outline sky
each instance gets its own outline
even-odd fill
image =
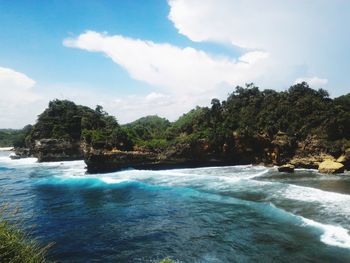
[[[143,116],[156,114],[172,121],[196,106],[208,106],[212,98],[224,99],[234,90],[235,86],[253,82],[262,89],[286,90],[295,83],[307,81],[312,88],[327,89],[333,98],[350,92],[350,1],[340,0],[264,0],[129,0],[83,0],[43,0],[0,0],[0,128],[20,128],[29,123],[33,124],[51,99],[66,99],[94,108],[98,103],[121,123],[127,123]]]

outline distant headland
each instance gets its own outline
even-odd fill
[[[55,100],[50,102],[47,109],[39,115],[36,124],[26,126],[22,131],[6,130],[0,132],[0,146],[14,145],[17,156],[21,157],[36,156],[39,162],[84,159],[87,165],[87,172],[109,172],[129,167],[154,169],[165,167],[252,164],[279,165],[281,171],[292,172],[294,168],[314,168],[326,173],[342,172],[350,169],[350,93],[333,99],[329,97],[328,92],[322,89],[316,90],[310,88],[306,82],[291,86],[288,90],[279,92],[267,89],[262,91],[253,84],[248,84],[244,87],[237,86],[226,100],[211,99],[211,107],[198,107],[181,116],[175,123],[156,116],[147,116],[125,125],[119,125],[115,117],[108,115],[100,105],[93,109],[65,100]]]

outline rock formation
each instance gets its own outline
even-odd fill
[[[295,168],[295,166],[290,164],[287,164],[283,165],[279,167],[278,166],[278,171],[281,172],[293,173]]]
[[[338,162],[328,159],[319,164],[318,171],[322,173],[334,174],[335,173],[340,173],[344,172],[344,165]]]

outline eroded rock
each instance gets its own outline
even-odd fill
[[[281,172],[293,173],[295,168],[295,166],[291,164],[285,164],[287,165],[283,165],[279,167],[278,166],[278,171]]]
[[[321,163],[320,164],[318,169],[320,171],[318,172],[330,174],[339,173],[343,173],[345,168],[343,164],[335,161],[333,160],[327,159],[329,160],[326,160]]]

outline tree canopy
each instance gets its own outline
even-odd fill
[[[71,141],[83,141],[97,148],[118,148],[124,150],[129,150],[136,146],[145,147],[151,150],[162,149],[172,144],[185,141],[190,142],[201,140],[205,140],[215,148],[219,148],[230,140],[235,133],[244,136],[253,136],[259,134],[263,134],[271,138],[279,132],[283,132],[299,140],[303,140],[310,135],[316,135],[320,138],[331,142],[350,141],[350,94],[344,95],[334,99],[330,98],[328,92],[322,89],[316,90],[310,88],[307,83],[302,82],[280,92],[267,89],[262,91],[252,83],[248,84],[244,87],[237,86],[226,100],[212,99],[210,107],[198,107],[181,116],[177,121],[171,123],[167,119],[156,116],[147,116],[125,125],[120,126],[115,118],[104,111],[102,106],[97,105],[95,110],[74,103],[66,100],[54,100],[50,102],[48,108],[38,116],[38,121],[33,127],[29,126],[19,133],[6,131],[14,134],[18,146],[42,138],[53,138]],[[0,141],[2,135],[0,131]]]

